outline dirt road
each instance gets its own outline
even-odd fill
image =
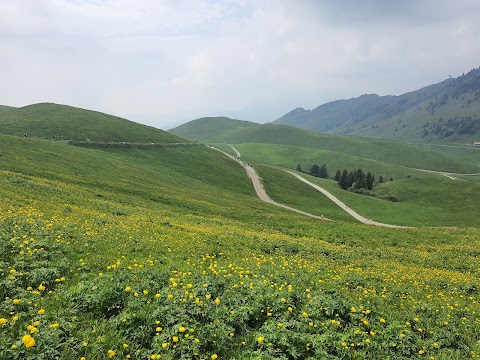
[[[229,145],[237,156],[233,156],[212,146],[208,146],[211,148],[221,152],[244,167],[248,176],[251,180],[257,195],[262,201],[297,213],[318,219],[332,221],[332,220],[324,217],[311,214],[274,201],[267,194],[264,189],[259,177],[253,168],[247,163],[241,160],[240,161],[241,154],[233,145]],[[366,218],[360,215],[350,208],[331,193],[317,185],[312,183],[301,176],[289,170],[284,170],[287,172],[319,191],[348,213],[353,217],[364,224],[392,228],[406,228],[408,227],[381,223]]]
[[[239,163],[246,171],[247,175],[251,180],[257,195],[261,200],[265,202],[297,213],[317,219],[321,220],[332,221],[331,219],[326,218],[322,216],[318,216],[298,209],[293,208],[289,206],[276,202],[269,197],[265,191],[258,175],[253,168],[247,163],[239,159],[241,155],[232,145],[229,146],[233,149],[237,156],[235,157],[223,151],[212,146],[208,146],[213,149],[221,152],[233,160]]]
[[[341,208],[353,217],[359,221],[365,224],[391,228],[407,228],[402,226],[387,224],[374,221],[366,218],[357,213],[336,197],[332,194],[326,190],[315,184],[311,182],[299,175],[289,170],[284,170],[294,176],[303,182],[309,185],[315,189],[319,191],[326,196]]]

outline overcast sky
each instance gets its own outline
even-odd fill
[[[332,100],[355,97],[367,93],[397,95],[442,81],[450,75],[456,77],[480,64],[480,0],[224,0],[0,0],[0,104],[18,106],[41,102],[55,102],[105,112],[164,129],[201,117],[221,115],[258,122],[272,121],[296,107],[312,108]]]

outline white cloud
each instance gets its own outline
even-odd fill
[[[334,2],[271,0],[256,1],[252,0],[222,1],[88,0],[0,1],[0,45],[2,49],[0,103],[19,106],[41,101],[65,103],[115,114],[163,128],[201,116],[224,115],[259,121],[270,121],[297,106],[314,107],[326,101],[357,96],[364,93],[397,94],[440,81],[450,75],[457,76],[479,65],[480,49],[477,43],[480,36],[480,25],[475,16],[480,10],[480,3],[473,0],[450,1],[412,0],[399,2],[342,0]]]

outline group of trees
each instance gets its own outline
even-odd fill
[[[369,172],[365,173],[361,168],[358,169],[350,172],[345,169],[344,168],[343,173],[339,168],[337,171],[334,178],[342,189],[352,189],[356,190],[361,189],[372,190],[376,180],[375,175]],[[299,163],[296,168],[297,171],[302,172],[309,173],[310,175],[322,178],[328,178],[328,173],[326,165],[324,163],[322,166],[314,165],[311,167],[309,172],[303,171]],[[383,183],[385,180],[383,176],[379,176],[378,183]],[[390,181],[393,181],[393,178],[390,178]]]
[[[317,165],[313,165],[310,169],[310,171],[308,172],[310,175],[322,178],[328,178],[328,174],[327,169],[325,164],[324,163],[321,167]],[[300,164],[298,164],[296,168],[296,170],[300,172],[304,172],[302,169]]]
[[[423,136],[426,136],[430,134],[437,135],[441,138],[444,138],[454,134],[474,134],[480,132],[480,118],[477,117],[477,113],[472,116],[462,117],[454,116],[456,117],[445,121],[441,116],[438,121],[433,123],[428,122],[423,125],[424,129],[422,133]]]
[[[369,172],[365,173],[360,169],[348,172],[345,168],[342,173],[339,169],[334,177],[341,188],[346,190],[353,187],[355,189],[363,189],[372,190],[375,182],[375,175]],[[383,176],[380,176],[379,181],[380,183],[384,182]]]

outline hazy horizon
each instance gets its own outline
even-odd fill
[[[104,112],[163,129],[168,129],[196,118],[207,116],[224,116],[261,123],[272,121],[297,107],[312,109],[329,101],[352,98],[365,94],[398,95],[440,82],[451,76],[456,77],[479,65],[480,53],[480,24],[477,19],[480,8],[480,2],[474,0],[444,1],[423,0],[419,1],[387,2],[381,0],[321,2],[311,0],[295,1],[211,0],[193,1],[59,0],[35,1],[0,2],[0,24],[3,53],[0,62],[2,81],[0,105],[23,106],[40,102],[53,102]]]

